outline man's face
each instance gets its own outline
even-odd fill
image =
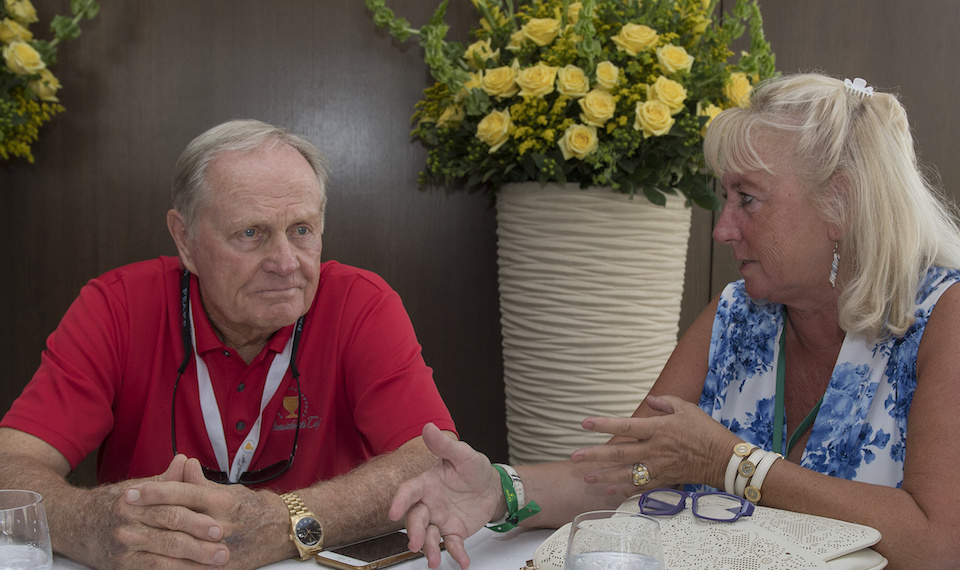
[[[198,277],[205,311],[227,345],[236,348],[263,342],[278,329],[293,323],[310,308],[317,290],[322,246],[320,188],[316,175],[304,157],[291,147],[282,145],[272,149],[221,154],[208,167],[206,177],[210,190],[209,200],[199,211],[193,233],[177,241],[184,265]]]

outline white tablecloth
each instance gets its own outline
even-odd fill
[[[516,529],[507,533],[499,534],[491,531],[483,530],[468,539],[466,545],[471,562],[470,570],[518,570],[524,566],[527,560],[532,559],[538,547],[553,534],[554,530],[542,529],[538,530]],[[886,566],[886,559],[869,549],[864,549],[831,561],[828,567],[832,570],[878,570]],[[263,567],[270,570],[303,570],[313,568],[320,570],[326,568],[309,561],[288,560]],[[393,570],[427,570],[426,558],[419,558],[389,567]],[[53,570],[84,570],[87,568],[68,560],[55,557]],[[460,570],[459,565],[450,558],[449,554],[443,553],[440,570]]]
[[[517,529],[502,534],[486,530],[482,530],[466,541],[467,550],[471,560],[470,570],[518,570],[524,566],[527,560],[532,559],[537,547],[552,534],[553,530],[538,530]],[[304,562],[288,560],[263,567],[270,570],[289,570],[311,568],[326,568],[309,561]],[[425,558],[419,558],[389,567],[398,570],[424,570],[428,568]],[[86,568],[67,559],[55,557],[53,570],[82,570]],[[451,559],[448,554],[444,553],[440,570],[460,570],[459,565]]]

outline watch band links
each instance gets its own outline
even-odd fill
[[[318,519],[307,507],[299,496],[293,493],[285,493],[280,496],[288,510],[290,515],[291,526],[290,539],[297,550],[300,560],[306,560],[323,549],[323,529]],[[317,542],[303,542],[307,536],[312,536]],[[302,532],[306,533],[303,537],[299,536]]]
[[[298,516],[307,514],[311,514],[299,496],[293,493],[283,493],[281,497],[289,511],[291,516]]]

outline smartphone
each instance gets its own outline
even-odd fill
[[[407,560],[423,556],[420,552],[412,552],[407,549],[408,537],[404,529],[375,537],[325,550],[316,554],[315,558],[318,563],[325,566],[346,570],[369,570],[386,567]]]

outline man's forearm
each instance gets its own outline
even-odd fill
[[[323,525],[326,545],[341,544],[399,528],[401,524],[390,520],[387,514],[392,498],[400,484],[418,475],[435,463],[437,459],[426,447],[421,437],[417,437],[391,453],[377,457],[347,474],[337,478],[319,483],[298,493],[319,518]]]
[[[29,457],[7,455],[0,466],[0,488],[28,489],[40,493],[42,497],[54,551],[80,562],[92,565],[91,553],[96,550],[97,541],[94,537],[103,518],[102,514],[85,511],[85,507],[90,504],[88,496],[94,491],[73,487],[63,477],[47,466]]]
[[[226,547],[216,542],[222,535],[222,528],[210,517],[198,514],[187,516],[172,514],[180,507],[164,505],[148,509],[132,506],[125,494],[130,487],[148,480],[134,480],[87,489],[72,486],[64,479],[70,468],[64,456],[43,441],[17,430],[0,429],[0,488],[21,488],[36,491],[43,496],[54,551],[93,568],[139,568],[157,564],[159,560],[183,558],[210,565],[229,558]],[[182,481],[187,458],[178,455],[171,463],[166,472],[149,480],[164,485],[183,485],[174,481]],[[161,549],[172,544],[176,547],[165,552]]]
[[[380,456],[337,478],[316,483],[310,487],[294,491],[322,523],[325,548],[376,535],[400,527],[387,516],[391,499],[400,484],[425,470],[435,462],[436,458],[418,436],[391,453]],[[206,513],[223,523],[225,531],[223,541],[231,550],[231,562],[242,560],[244,566],[257,567],[296,556],[296,550],[290,539],[290,519],[288,511],[278,494],[269,491],[243,492],[230,486],[215,486],[216,491],[231,493],[230,497],[212,498]]]
[[[121,497],[124,492],[143,481],[132,481],[89,489],[73,488],[57,470],[32,457],[8,454],[0,468],[0,487],[31,489],[43,494],[55,552],[92,567],[102,567],[116,545],[112,530],[123,514],[114,511],[125,503]],[[394,452],[380,456],[344,475],[296,492],[323,523],[326,547],[382,533],[400,526],[387,516],[391,499],[400,484],[422,472],[437,460],[419,437],[406,443]],[[293,557],[295,551],[289,539],[289,517],[279,496],[268,491],[248,492],[208,483],[205,491],[198,491],[206,507],[197,509],[222,522],[224,532],[222,541],[231,551],[231,566],[252,567]],[[171,480],[181,480],[171,474]]]
[[[310,487],[294,491],[322,523],[325,548],[380,534],[401,527],[399,523],[392,522],[387,515],[392,497],[400,484],[425,470],[435,462],[436,458],[418,437],[406,443],[395,451],[375,458],[344,475],[316,483]],[[238,557],[254,566],[260,566],[290,558],[296,555],[296,550],[290,539],[290,518],[284,503],[277,494],[267,491],[260,491],[245,495],[250,504],[234,506],[232,514],[220,512],[220,516],[235,517],[226,527],[224,541],[233,553],[232,558]],[[220,519],[217,512],[208,511],[213,517]]]

